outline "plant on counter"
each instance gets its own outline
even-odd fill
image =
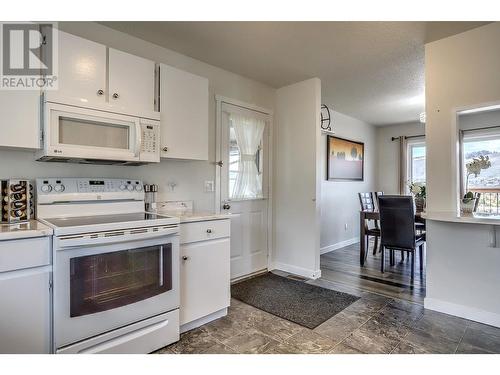
[[[481,170],[491,168],[491,162],[488,156],[479,155],[479,158],[474,158],[468,163],[466,163],[466,171],[467,169],[466,178],[466,185],[465,187],[466,193],[462,199],[462,203],[466,204],[474,200],[474,196],[473,192],[469,191],[468,187],[469,185],[469,179],[472,174],[475,177],[479,177]]]
[[[408,182],[408,186],[410,190],[414,197],[415,207],[416,212],[419,213],[423,212],[425,210],[426,202],[426,188],[425,183],[419,182]]]
[[[410,191],[415,197],[422,198],[426,198],[426,188],[425,183],[417,182],[409,182],[408,184]]]

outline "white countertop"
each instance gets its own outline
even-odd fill
[[[24,223],[8,225],[9,224],[0,224],[0,241],[28,238],[34,237],[49,236],[53,234],[53,232],[51,228],[35,220],[31,220],[31,221]]]
[[[217,214],[212,212],[204,211],[193,211],[188,209],[186,210],[160,210],[156,213],[165,215],[178,217],[181,223],[195,222],[202,221],[219,220],[226,219],[230,218],[231,214]]]
[[[460,216],[454,212],[426,212],[422,213],[421,217],[427,220],[432,220],[436,221],[449,222],[471,224],[500,225],[500,215],[496,215],[476,214],[469,216]]]

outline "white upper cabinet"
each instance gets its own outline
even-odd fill
[[[106,100],[106,67],[106,46],[60,31],[58,35],[59,40],[58,89],[54,94],[64,98],[90,104],[105,104]]]
[[[102,45],[64,32],[59,32],[59,89],[53,92],[48,92],[48,97],[64,101],[79,102],[85,105],[109,106],[120,112],[135,115],[141,115],[153,112],[155,108],[155,62]]]
[[[155,70],[155,62],[117,50],[109,48],[109,98],[110,104],[135,112],[154,111]]]
[[[161,156],[167,158],[199,160],[208,160],[208,104],[209,100],[207,79],[166,65],[160,64],[160,100],[161,122]]]
[[[40,148],[39,111],[40,95],[40,91],[16,91],[10,90],[8,91],[0,91],[0,147],[9,147],[27,149],[36,149]]]

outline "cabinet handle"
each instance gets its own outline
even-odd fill
[[[209,234],[213,233],[212,232],[212,229],[208,229],[205,231]]]
[[[162,151],[167,152],[168,151],[168,147],[164,147],[163,146]]]
[[[118,99],[119,98],[119,94],[117,93],[115,93],[111,96],[115,99]]]
[[[187,256],[182,256],[182,260],[185,261],[189,260],[189,257]]]
[[[104,93],[105,92],[101,89],[100,88],[97,92],[98,97],[99,96],[102,96]]]

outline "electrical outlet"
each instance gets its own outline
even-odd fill
[[[349,230],[348,229],[348,225],[349,224],[345,223],[344,228],[345,231]]]
[[[204,191],[207,192],[213,192],[214,190],[214,182],[213,180],[209,180],[204,182]]]

